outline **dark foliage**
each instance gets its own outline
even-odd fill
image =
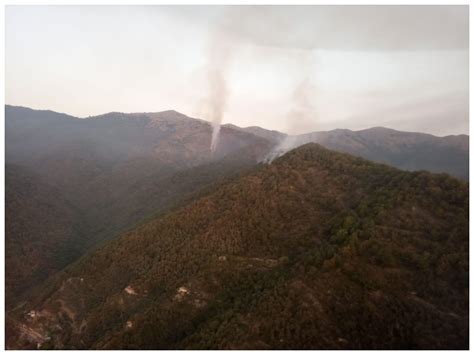
[[[424,172],[409,173],[309,144],[292,151],[269,165],[261,165],[239,178],[222,185],[179,208],[162,215],[106,244],[71,267],[41,292],[29,306],[42,314],[28,325],[51,338],[43,346],[55,348],[134,349],[468,349],[468,265],[468,185],[446,175],[435,175]],[[19,310],[17,318],[24,317]]]
[[[168,111],[156,114],[129,114],[113,113],[92,118],[82,119],[50,111],[41,111],[18,107],[6,106],[6,154],[7,168],[6,195],[7,224],[6,232],[7,310],[24,301],[19,295],[43,282],[47,278],[98,245],[119,235],[144,219],[155,215],[181,202],[208,185],[221,181],[256,164],[257,159],[271,148],[267,142],[250,134],[223,128],[219,153],[214,155],[210,151],[211,128],[209,123],[190,118],[173,111]]]
[[[22,300],[24,292],[40,284],[49,276],[61,269],[84,252],[86,241],[85,229],[79,212],[55,189],[30,172],[17,166],[7,165],[5,175],[6,180],[5,209],[5,226],[6,268],[5,272],[6,303],[7,309]]]

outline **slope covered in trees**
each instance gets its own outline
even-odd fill
[[[143,220],[185,200],[206,186],[253,166],[272,147],[268,142],[253,135],[227,128],[223,129],[218,152],[214,154],[210,151],[211,128],[209,123],[190,118],[173,111],[147,114],[126,114],[114,113],[86,119],[81,119],[50,111],[41,111],[18,107],[6,106],[6,160],[8,167],[6,186],[7,228],[7,292],[15,297],[8,297],[7,308],[15,306],[19,289],[27,290],[43,281],[91,248],[118,235]]]
[[[212,128],[208,122],[191,118],[174,111],[130,114],[113,113],[82,119],[50,111],[41,111],[20,107],[6,106],[6,162],[24,167],[57,188],[62,195],[83,213],[97,242],[113,237],[119,231],[135,223],[152,211],[166,207],[167,203],[161,203],[162,197],[172,199],[181,197],[166,190],[182,184],[176,178],[201,166],[200,173],[207,167],[215,171],[214,166],[219,164],[227,166],[221,170],[229,171],[229,164],[234,165],[237,171],[244,166],[254,165],[272,146],[269,142],[253,135],[226,127],[222,129],[218,149],[215,153],[210,151],[210,145]],[[196,190],[188,180],[186,190],[195,191],[201,187],[197,177]],[[212,182],[212,176],[208,173],[208,182]],[[150,202],[150,195],[155,198]]]
[[[80,214],[56,189],[25,169],[14,165],[6,165],[6,180],[5,211],[6,223],[5,227],[6,265],[6,300],[7,310],[12,305],[20,301],[24,292],[34,286],[41,284],[48,276],[57,271],[82,254],[87,243],[84,224]]]
[[[435,175],[424,172],[406,172],[348,155],[327,150],[316,144],[308,144],[290,152],[268,165],[260,165],[237,179],[215,187],[200,197],[141,226],[106,244],[65,271],[30,303],[10,316],[7,343],[9,347],[121,349],[389,349],[468,349],[468,185],[446,175]],[[35,310],[34,317],[27,315],[30,310]]]

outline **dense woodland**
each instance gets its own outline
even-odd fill
[[[209,187],[190,200],[129,231],[76,262],[48,282],[25,307],[13,311],[8,321],[7,344],[17,347],[83,349],[468,349],[469,239],[468,184],[444,174],[437,175],[426,172],[406,172],[326,149],[316,144],[307,144],[288,153],[269,164],[261,164],[233,179]],[[18,323],[23,323],[40,334],[41,341],[34,341],[18,332]],[[30,309],[39,312],[33,319],[26,314]]]
[[[150,115],[113,113],[89,119],[80,119],[59,113],[6,106],[6,273],[6,307],[10,309],[30,298],[30,291],[95,247],[175,205],[187,200],[203,188],[246,170],[255,165],[260,156],[270,149],[269,143],[252,135],[227,129],[223,130],[221,149],[226,154],[213,156],[209,152],[210,125],[171,111]]]
[[[209,150],[212,127],[208,122],[186,116],[175,111],[127,114],[115,112],[83,119],[60,113],[6,105],[5,110],[6,207],[7,213],[6,236],[6,250],[7,310],[14,308],[31,298],[30,290],[41,287],[45,280],[97,247],[178,205],[182,205],[207,191],[215,184],[247,171],[264,159],[289,137],[282,133],[257,127],[242,128],[232,125],[222,125],[218,147],[214,153]],[[468,178],[468,137],[464,135],[443,137],[385,129],[380,127],[361,131],[337,130],[294,137],[297,144],[307,141],[318,141],[324,146],[410,170],[425,169],[436,172],[443,171],[462,178]]]
[[[82,223],[80,212],[67,202],[58,190],[30,172],[21,167],[7,164],[5,174],[7,188],[5,196],[5,224],[6,233],[5,246],[7,251],[5,267],[6,309],[10,308],[21,301],[23,293],[31,288],[40,284],[51,275],[62,269],[85,252],[87,241],[86,228]]]

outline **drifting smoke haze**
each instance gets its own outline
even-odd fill
[[[315,84],[314,73],[317,72],[314,68],[316,63],[316,56],[313,50],[305,50],[297,52],[297,59],[299,63],[298,68],[299,72],[297,84],[291,91],[291,107],[286,117],[287,125],[287,130],[291,135],[287,135],[262,161],[270,163],[276,158],[282,155],[288,151],[308,142],[308,141],[301,136],[296,135],[313,130],[317,122],[317,112],[316,108],[317,102],[317,88]]]
[[[315,51],[309,50],[297,51],[298,72],[295,76],[295,81],[296,85],[291,89],[290,100],[290,110],[287,115],[287,132],[291,134],[298,134],[310,131],[315,128],[317,117],[317,112],[316,107],[317,103],[317,90],[315,76],[317,72],[316,65],[316,56]]]
[[[288,130],[289,133],[302,133],[307,131],[309,126],[310,129],[314,127],[314,123],[316,119],[316,115],[315,104],[311,95],[314,87],[311,83],[310,79],[306,78],[297,85],[293,91],[292,98],[293,107],[287,116],[289,129]]]
[[[460,6],[447,8],[418,6],[412,7],[409,12],[404,6],[319,6],[314,12],[312,8],[302,6],[289,10],[301,21],[292,21],[278,10],[268,17],[270,22],[279,24],[278,29],[265,35],[255,21],[260,16],[249,16],[243,33],[257,43],[265,47],[286,48],[300,52],[298,63],[302,76],[292,91],[291,100],[291,108],[287,115],[286,131],[290,134],[285,137],[263,161],[270,162],[290,150],[314,140],[314,137],[302,134],[311,131],[323,131],[326,127],[318,126],[319,113],[318,100],[327,105],[327,92],[318,86],[317,74],[329,71],[328,60],[316,63],[317,56],[313,55],[319,51],[343,57],[355,58],[359,62],[365,53],[369,56],[392,56],[391,60],[394,64],[399,57],[407,69],[405,75],[411,77],[416,69],[424,71],[418,60],[424,56],[424,65],[429,68],[433,68],[438,56],[448,55],[467,46],[467,30],[462,33],[456,30],[455,17],[459,26],[467,28],[468,20],[467,12]],[[446,120],[448,116],[454,122],[460,119],[466,123],[468,86],[466,72],[465,78],[459,78],[460,86],[453,88],[446,88],[440,97],[436,75],[429,77],[426,73],[422,81],[418,78],[413,80],[415,87],[420,84],[418,93],[408,86],[398,89],[401,85],[396,83],[392,86],[379,84],[379,88],[366,90],[364,94],[373,103],[367,106],[362,97],[359,104],[363,111],[358,112],[347,120],[341,122],[341,129],[350,126],[353,121],[374,121],[384,122],[389,127],[393,121],[402,127],[406,124],[413,127],[422,120]],[[368,69],[362,72],[371,80],[371,62],[368,58],[367,63],[361,64]],[[457,62],[467,67],[467,50],[464,58]],[[343,100],[332,105],[345,106]],[[335,88],[343,93],[344,87]],[[412,93],[410,97],[404,98],[407,93]],[[442,97],[446,98],[446,102],[439,101]],[[403,99],[393,100],[398,95]],[[313,33],[307,37],[305,33]],[[348,91],[349,95],[357,96]],[[387,79],[392,76],[387,73]],[[357,128],[369,128],[362,126]]]
[[[302,133],[307,131],[309,127],[313,128],[317,118],[316,115],[315,104],[312,99],[311,94],[314,88],[311,84],[309,79],[307,77],[294,89],[292,97],[293,108],[291,110],[287,115],[287,120],[289,129],[288,131],[293,133]],[[276,158],[282,155],[288,151],[308,142],[302,136],[294,135],[287,135],[262,161],[270,163]]]
[[[318,117],[317,106],[317,100],[318,92],[316,76],[317,72],[317,51],[309,49],[307,50],[298,50],[295,54],[298,64],[294,82],[297,84],[292,88],[290,96],[291,100],[290,109],[286,116],[286,131],[291,134],[284,137],[281,141],[262,161],[270,163],[276,158],[282,155],[288,151],[308,142],[308,140],[299,135],[306,132],[314,130],[317,126]]]
[[[242,127],[257,126],[281,131],[292,135],[336,128],[361,129],[378,126],[443,135],[468,133],[469,7],[463,6],[156,6],[8,7],[6,26],[6,101],[10,104],[66,112],[83,117],[112,111],[129,112],[154,112],[174,109],[190,116],[201,117],[211,122],[213,129],[211,148],[216,150],[221,123],[232,123]],[[31,72],[35,72],[35,85],[31,85]]]

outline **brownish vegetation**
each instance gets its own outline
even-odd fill
[[[42,348],[134,349],[468,349],[468,244],[469,240],[468,184],[445,175],[435,175],[424,172],[409,173],[348,155],[329,151],[316,144],[309,144],[290,152],[270,165],[259,165],[253,171],[204,193],[198,198],[143,225],[106,244],[67,269],[27,306],[45,315],[27,321],[31,328],[50,338]],[[17,347],[28,347],[28,340],[16,338],[13,330],[10,337]],[[13,315],[18,319],[25,319],[24,308]],[[136,294],[124,292],[130,286]]]

